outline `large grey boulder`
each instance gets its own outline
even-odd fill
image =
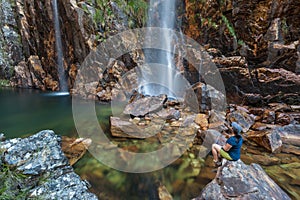
[[[283,200],[287,200],[292,199],[270,178],[258,164],[245,165],[241,160],[236,161],[228,161],[223,164],[223,166],[219,167],[216,177],[203,189],[199,197],[198,197],[193,200],[202,200],[233,199],[240,199],[271,200],[278,199]]]
[[[97,200],[96,196],[88,191],[88,186],[87,182],[81,180],[79,176],[74,172],[67,159],[61,149],[60,143],[61,139],[52,130],[45,130],[24,139],[18,138],[7,140],[0,142],[0,157],[2,161],[0,165],[1,174],[0,178],[6,185],[6,191],[0,195],[10,196],[12,198],[20,196],[20,192],[24,194],[24,199],[36,198],[47,199],[78,199]],[[11,181],[7,179],[15,180],[11,176],[20,177],[15,181]],[[8,170],[10,172],[8,176],[5,176]]]

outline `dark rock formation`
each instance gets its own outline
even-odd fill
[[[219,168],[216,176],[202,191],[199,197],[195,198],[195,200],[208,199],[248,199],[278,199],[287,200],[291,198],[270,178],[258,164],[245,165],[242,161],[228,161]]]
[[[21,37],[20,36],[18,30],[17,20],[15,18],[14,6],[12,1],[6,0],[2,0],[0,3],[0,50],[0,79],[10,79],[13,75],[14,68],[24,57],[22,51]]]
[[[14,76],[12,85],[24,88],[35,88],[43,90],[50,90],[54,91],[58,90],[59,83],[53,79],[51,75],[44,70],[40,60],[37,56],[30,56],[27,63],[23,62],[25,61],[19,63],[15,68],[15,76]]]
[[[41,63],[41,67],[45,73],[46,76],[51,77],[55,80],[58,80],[56,60],[54,25],[53,17],[52,4],[51,0],[47,0],[42,2],[34,1],[22,1],[16,0],[16,13],[18,26],[21,36],[24,53],[26,59],[33,55],[39,57]],[[64,58],[64,67],[70,78],[70,85],[72,82],[74,68],[71,68],[81,63],[89,52],[91,47],[89,47],[88,43],[92,33],[93,33],[93,25],[82,9],[78,7],[76,3],[68,1],[58,1],[59,5],[58,6],[61,19],[60,23],[62,31],[63,50]],[[49,88],[47,81],[41,82],[44,85],[36,88],[45,88],[55,90],[59,89],[56,87]],[[14,81],[17,86],[27,86],[25,85],[19,85],[18,78]],[[35,77],[26,77],[29,79]]]
[[[87,183],[81,180],[79,176],[75,174],[67,159],[63,153],[60,146],[61,139],[55,135],[53,131],[48,130],[44,130],[30,137],[22,139],[18,138],[0,142],[1,161],[2,159],[0,170],[3,170],[5,167],[19,174],[23,179],[16,183],[12,183],[11,188],[7,188],[3,194],[11,195],[11,198],[18,196],[20,192],[28,191],[26,197],[27,198],[59,199],[98,199],[95,195],[89,192]],[[4,182],[10,181],[5,178]]]
[[[299,73],[299,38],[300,32],[298,28],[299,23],[298,20],[292,20],[299,18],[299,2],[293,2],[286,0],[279,2],[272,0],[268,0],[261,2],[254,1],[246,2],[238,0],[228,1],[205,1],[199,2],[195,1],[185,0],[186,9],[184,25],[184,33],[206,47],[206,50],[213,56],[213,60],[219,68],[226,88],[227,96],[231,102],[247,103],[253,105],[261,105],[265,102],[290,102],[299,103],[298,99],[299,77],[295,76]]]

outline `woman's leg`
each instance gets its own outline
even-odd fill
[[[213,158],[214,162],[217,162],[219,157],[219,153],[221,149],[221,146],[217,144],[213,144],[212,146],[212,150]]]

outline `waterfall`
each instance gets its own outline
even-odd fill
[[[63,54],[62,43],[60,26],[59,19],[58,5],[57,0],[52,0],[53,13],[54,21],[55,39],[56,49],[57,57],[56,62],[57,60],[58,75],[60,87],[60,91],[63,92],[68,92],[68,89],[67,76],[65,72],[63,60],[64,59]]]
[[[174,55],[170,52],[175,52],[176,42],[178,42],[178,38],[174,38],[176,37],[171,34],[170,36],[170,30],[174,30],[178,28],[176,23],[177,17],[176,9],[177,9],[176,3],[177,4],[176,0],[150,0],[150,4],[148,12],[148,16],[147,27],[158,27],[164,29],[161,33],[158,38],[153,38],[153,40],[160,40],[154,42],[159,42],[164,50],[156,49],[144,49],[145,56],[145,60],[146,64],[156,63],[157,68],[153,70],[153,65],[150,73],[152,77],[148,78],[147,69],[143,74],[145,80],[143,86],[142,92],[147,95],[155,96],[161,94],[166,94],[170,97],[174,96],[174,92],[176,89],[176,83],[175,79],[176,73],[176,68],[174,60]],[[153,37],[151,31],[145,35],[148,37]],[[158,84],[147,84],[147,82],[154,82]],[[160,72],[153,72],[157,70]]]

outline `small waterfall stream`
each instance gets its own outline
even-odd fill
[[[55,38],[56,49],[57,57],[57,59],[56,57],[58,71],[58,75],[60,87],[60,92],[68,92],[68,89],[67,76],[65,72],[63,60],[64,59],[62,45],[61,33],[59,19],[58,4],[57,0],[52,0],[53,13],[54,19]]]
[[[150,0],[150,4],[148,12],[148,16],[147,27],[158,27],[164,29],[161,33],[158,38],[153,38],[149,41],[152,42],[155,40],[161,44],[162,49],[144,49],[146,63],[149,64],[155,63],[157,67],[150,66],[152,71],[158,70],[160,72],[152,72],[152,76],[155,74],[155,77],[145,78],[151,81],[155,80],[156,85],[147,84],[143,85],[143,94],[155,96],[161,94],[166,94],[170,97],[174,97],[176,92],[177,86],[175,77],[177,72],[176,68],[173,54],[175,51],[178,40],[175,35],[170,34],[170,30],[174,30],[178,29],[177,20],[177,0]],[[147,33],[149,37],[153,37],[151,31]],[[145,72],[144,74],[146,76],[148,75]]]

